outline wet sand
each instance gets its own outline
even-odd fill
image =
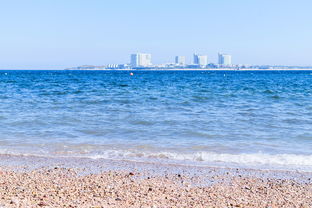
[[[154,164],[123,161],[95,160],[75,158],[60,159],[33,157],[22,157],[0,156],[0,207],[312,207],[312,173],[307,173],[280,171],[266,171],[229,168],[217,168]]]

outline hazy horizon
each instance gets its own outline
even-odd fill
[[[217,52],[227,53],[233,55],[233,64],[254,64],[312,66],[312,59],[312,28],[310,23],[312,16],[310,10],[312,2],[308,0],[300,0],[295,2],[291,0],[278,0],[274,1],[264,0],[245,1],[241,0],[233,1],[226,0],[212,1],[199,0],[189,1],[166,0],[152,1],[135,0],[133,1],[117,0],[113,2],[106,2],[98,0],[88,1],[77,0],[59,1],[45,1],[35,0],[29,1],[14,0],[7,2],[3,2],[0,9],[1,25],[0,69],[60,69],[87,64],[94,65],[129,63],[130,54],[138,52],[152,53],[152,60],[154,64],[173,62],[176,55],[182,55],[187,57],[187,62],[191,63],[192,53],[198,53],[208,55],[209,63],[217,63]]]

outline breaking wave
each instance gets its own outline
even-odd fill
[[[28,156],[72,158],[80,158],[100,159],[123,160],[142,162],[154,162],[166,164],[179,164],[200,166],[221,167],[238,167],[262,169],[275,169],[292,170],[312,172],[312,155],[294,154],[279,154],[257,153],[243,153],[237,154],[223,153],[209,152],[205,151],[189,153],[181,152],[159,151],[125,150],[103,150],[96,153],[87,151],[66,151],[55,153],[42,152],[24,153],[13,152],[2,149],[0,155],[24,156]]]
[[[230,164],[234,165],[247,167],[274,168],[291,169],[300,167],[300,169],[311,170],[312,172],[312,155],[281,154],[252,153],[233,154],[223,153],[206,152],[186,153],[164,152],[153,153],[149,152],[139,152],[117,151],[107,151],[102,154],[90,156],[91,158],[96,159],[116,159],[145,160],[160,160],[164,162],[168,161],[172,162],[177,161],[175,162],[199,165],[224,165],[228,166]]]

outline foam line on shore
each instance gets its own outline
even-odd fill
[[[81,158],[100,159],[123,160],[142,162],[154,162],[168,164],[182,164],[197,166],[208,166],[237,167],[265,169],[271,169],[294,170],[312,172],[312,155],[282,154],[251,153],[232,154],[226,153],[202,152],[187,153],[167,152],[147,152],[135,150],[108,150],[97,154],[83,154],[51,155],[48,157],[63,158]],[[24,156],[32,156],[45,157],[48,155],[32,154],[13,154],[6,152],[1,155]]]

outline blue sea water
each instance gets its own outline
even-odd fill
[[[273,168],[312,171],[312,71],[134,71],[134,76],[130,76],[128,71],[30,71],[0,71],[0,154],[49,156],[56,157],[82,157],[115,159],[214,166],[265,168]]]

